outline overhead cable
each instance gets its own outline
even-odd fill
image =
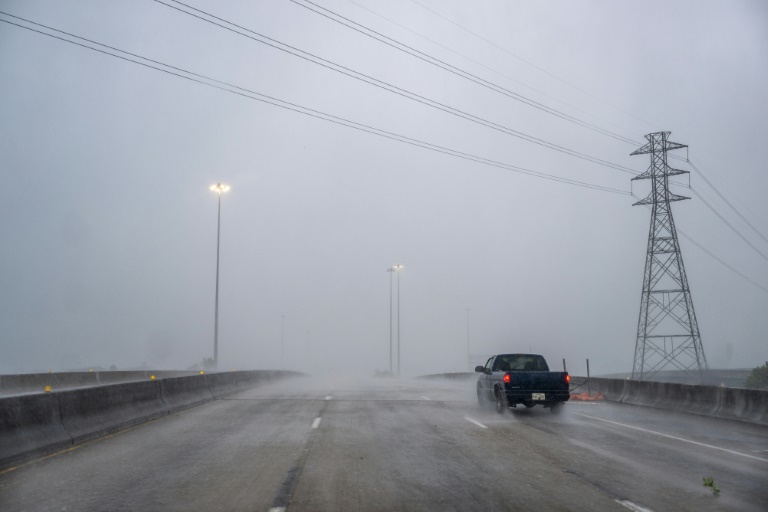
[[[410,1],[426,10],[445,20],[464,31],[494,47],[536,69],[562,83],[590,97],[603,103],[652,127],[659,129],[656,125],[616,106],[603,99],[598,97],[558,76],[526,59],[487,39],[449,18],[415,0]]]
[[[768,289],[742,273],[710,251],[683,231],[678,228],[676,228],[677,233],[687,239],[706,254],[738,276],[764,292],[768,293]],[[635,199],[641,199],[637,195],[631,194]],[[645,205],[650,211],[652,206]]]
[[[583,114],[591,115],[593,114],[574,105],[523,82],[495,68],[489,66],[469,56],[439,42],[390,18],[379,13],[368,7],[353,0],[346,1],[369,13],[414,35],[451,53],[518,84],[543,96],[557,102]],[[626,129],[604,119],[599,120],[621,130]],[[636,142],[635,145],[641,145]]]
[[[768,288],[764,287],[740,272],[707,249],[684,232],[678,229],[677,232],[688,240],[708,255],[740,277],[766,293],[768,293]]]
[[[162,0],[154,0],[155,2],[257,42],[271,47],[376,87],[427,106],[514,137],[572,156],[633,175],[638,175],[633,169],[561,146],[477,116],[378,79],[300,49],[254,31],[177,0],[169,0],[201,14],[202,16],[169,4]]]
[[[565,178],[502,163],[425,142],[338,117],[282,100],[176,67],[88,39],[13,15],[0,10],[1,14],[62,34],[124,54],[120,55],[14,22],[0,18],[1,22],[61,41],[158,71],[202,85],[315,118],[414,146],[482,164],[567,184],[617,194],[635,196],[629,192]],[[680,234],[689,240],[711,257],[733,272],[760,289],[768,293],[768,289],[755,282],[726,263],[682,231],[678,230]],[[127,55],[146,61],[142,62],[123,55]]]
[[[674,155],[669,155],[676,159],[687,162],[697,173],[704,181],[736,215],[760,237],[766,242],[768,242],[768,238],[753,225],[720,191],[707,177],[688,157],[684,158]]]
[[[41,27],[124,54],[120,55],[98,48],[0,18],[2,22],[84,48],[94,51],[196,83],[305,115],[399,142],[485,165],[562,183],[616,194],[629,195],[629,192],[600,185],[570,179],[501,162],[416,139],[299,105],[216,79],[173,66],[88,39],[0,11],[1,14]],[[124,55],[147,61],[142,62]]]
[[[637,146],[638,142],[627,138],[621,135],[570,115],[519,94],[464,70],[398,41],[315,3],[310,0],[288,0],[296,5],[313,12],[328,19],[393,48],[469,81],[503,95],[560,118],[623,142]]]
[[[754,245],[740,232],[730,223],[713,207],[692,187],[689,187],[692,193],[698,197],[704,204],[708,208],[728,227],[737,235],[759,255],[768,262],[768,257],[763,253]]]

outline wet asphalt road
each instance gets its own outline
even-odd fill
[[[63,510],[210,511],[287,511],[536,510],[697,510],[768,510],[768,428],[753,425],[611,403],[568,403],[559,416],[539,407],[498,415],[490,409],[479,408],[474,395],[474,382],[370,379],[325,381],[305,378],[263,386],[141,425],[45,458],[34,460],[0,472],[0,508],[3,512]],[[721,491],[718,497],[702,484],[702,478],[711,476]]]

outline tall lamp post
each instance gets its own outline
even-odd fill
[[[467,365],[471,371],[471,367],[470,344],[470,308],[466,308],[466,313],[467,335]]]
[[[214,352],[213,363],[214,369],[217,369],[218,361],[218,310],[219,288],[219,281],[220,229],[221,207],[221,194],[229,190],[230,186],[220,183],[216,184],[211,186],[210,190],[217,192],[218,198],[217,234],[216,282],[215,287],[215,313],[214,336]]]
[[[281,369],[283,370],[285,369],[284,360],[284,325],[285,315],[281,313]]]
[[[392,274],[395,270],[394,267],[389,267],[386,271],[390,274],[389,285],[389,374],[392,375],[393,368],[392,367],[393,348],[392,325],[393,316],[392,299]]]
[[[395,264],[392,268],[397,274],[397,369],[397,373],[399,377],[401,368],[401,349],[400,338],[401,340],[400,331],[400,271],[405,267],[401,264]]]

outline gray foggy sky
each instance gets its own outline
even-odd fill
[[[279,368],[282,318],[284,314],[285,366],[295,369],[372,371],[389,367],[389,266],[400,262],[402,367],[405,374],[466,370],[467,310],[473,359],[497,352],[530,350],[544,354],[556,368],[565,357],[572,373],[583,374],[587,357],[595,374],[631,370],[650,214],[633,197],[540,179],[404,144],[218,90],[0,22],[0,148],[5,194],[0,206],[0,373],[95,366],[185,368],[212,354],[217,198],[207,187],[219,180],[233,186],[222,198],[220,309],[220,367]],[[673,140],[690,145],[690,157],[724,196],[764,235],[768,235],[764,144],[768,126],[768,5],[762,1],[541,2],[402,0],[317,0],[321,6],[526,97],[638,142],[629,144],[552,116],[413,58],[285,0],[215,2],[190,0],[190,5],[313,54],[484,119],[639,172],[648,168],[648,156],[628,156],[652,131],[671,130]],[[2,1],[0,10],[136,54],[316,110],[459,151],[561,177],[628,192],[631,175],[520,140],[357,81],[151,1]],[[768,263],[695,197],[672,205],[678,229],[764,289],[741,278],[684,237],[680,241],[707,358],[713,368],[753,367],[768,359]],[[733,213],[695,171],[690,185],[765,255],[768,245]],[[648,195],[649,181],[634,182],[636,196]],[[424,8],[433,10],[493,43],[484,41]]]

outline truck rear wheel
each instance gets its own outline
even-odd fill
[[[503,415],[507,411],[508,407],[508,403],[506,397],[502,391],[497,389],[495,392],[495,398],[496,412]]]
[[[478,405],[481,409],[485,409],[488,405],[488,401],[485,397],[480,388],[478,386],[477,391],[477,397]]]
[[[562,411],[564,403],[562,402],[558,402],[553,404],[550,406],[550,412],[553,414],[558,414]]]

